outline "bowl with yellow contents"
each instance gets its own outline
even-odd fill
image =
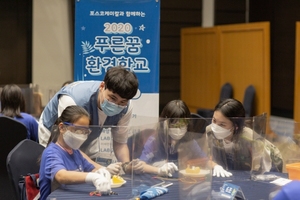
[[[122,177],[117,175],[113,175],[111,179],[111,188],[115,188],[120,187],[126,183],[126,182]]]
[[[210,170],[202,169],[199,168],[201,167],[193,166],[189,166],[188,164],[187,168],[179,171],[182,175],[186,176],[195,177],[202,177],[210,173]]]

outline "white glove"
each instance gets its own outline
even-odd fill
[[[158,169],[158,175],[163,176],[167,176],[172,177],[172,174],[176,171],[178,171],[178,167],[172,162],[168,162],[170,163],[165,163],[163,166]]]
[[[215,165],[213,169],[213,176],[222,177],[228,177],[232,176],[232,173],[229,172],[225,170],[224,169],[223,167],[219,165]]]
[[[98,171],[97,169],[97,173],[93,173],[93,172],[88,173],[85,179],[85,182],[88,183],[93,183],[97,191],[103,193],[101,194],[106,194],[110,192],[111,190],[111,178],[110,174],[106,169],[102,168],[101,167]]]
[[[120,162],[116,162],[118,163],[113,163],[107,166],[106,168],[110,173],[111,175],[115,175],[120,173],[121,169],[121,167],[122,163]]]
[[[107,167],[102,167],[100,168],[94,172],[96,173],[105,175],[103,176],[106,177],[108,181],[109,180],[111,179],[111,175],[110,172],[105,168]]]

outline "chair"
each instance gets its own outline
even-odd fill
[[[18,187],[19,179],[20,175],[25,175],[29,173],[38,173],[39,171],[39,165],[37,161],[38,159],[41,155],[44,149],[44,146],[40,145],[40,144],[28,139],[24,139],[15,146],[9,153],[7,157],[6,164],[9,180],[11,187],[12,185],[13,191],[14,196],[15,194],[15,199],[20,199],[19,186]]]
[[[245,115],[246,117],[250,117],[253,116],[253,109],[255,93],[255,89],[253,85],[249,85],[246,89],[244,95],[243,103],[245,110]]]
[[[4,116],[0,116],[0,133],[1,137],[0,144],[1,148],[0,155],[0,195],[1,195],[0,199],[11,199],[11,195],[12,191],[11,187],[8,184],[9,180],[5,163],[6,163],[7,156],[10,151],[21,141],[27,138],[27,130],[24,124],[12,118]]]
[[[232,98],[233,96],[233,88],[231,84],[227,82],[228,83],[226,83],[222,86],[220,94],[220,98],[219,101],[221,101],[228,98]],[[212,109],[205,109],[201,108],[197,110],[197,114],[198,114],[203,117],[206,118],[212,118],[214,110]]]

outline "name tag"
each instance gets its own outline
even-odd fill
[[[103,166],[107,166],[111,164],[112,163],[112,159],[106,158],[97,157],[95,160],[95,162]]]
[[[220,187],[220,192],[222,196],[228,199],[232,199],[231,200],[235,199],[235,197],[238,197],[240,199],[246,199],[240,187],[240,186],[235,185],[230,183],[225,182],[221,188]]]

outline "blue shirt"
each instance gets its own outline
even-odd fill
[[[22,112],[20,113],[22,117],[14,117],[14,119],[20,122],[25,125],[25,126],[27,130],[27,139],[34,140],[32,141],[39,142],[38,135],[38,123],[36,119],[31,115],[23,112]],[[1,115],[3,116],[3,114],[0,114]]]
[[[38,123],[36,119],[32,116],[26,113],[22,113],[24,112],[21,113],[22,117],[14,117],[14,119],[22,123],[26,126],[27,132],[27,139],[34,140],[32,141],[39,142],[38,137]]]
[[[40,200],[45,200],[51,192],[51,184],[55,176],[58,171],[64,169],[70,171],[78,171],[89,172],[93,170],[94,166],[85,159],[82,155],[79,150],[73,150],[73,154],[71,155],[56,144],[52,142],[44,151],[42,155],[39,174],[40,176],[39,184],[40,186]]]
[[[273,199],[274,200],[298,200],[300,195],[300,181],[298,180],[294,180],[287,184],[282,187],[282,188]]]
[[[149,164],[151,163],[158,162],[163,160],[174,161],[178,160],[178,153],[170,154],[168,152],[168,148],[166,148],[167,145],[162,142],[157,135],[152,135],[154,136],[150,136],[145,144],[144,148],[140,157],[140,161],[141,160]],[[189,158],[188,159],[204,158],[207,156],[206,155],[202,150],[196,141],[194,139],[188,142],[184,142],[180,143],[180,148],[187,148],[185,149],[186,151],[184,152],[189,152],[185,155]]]

